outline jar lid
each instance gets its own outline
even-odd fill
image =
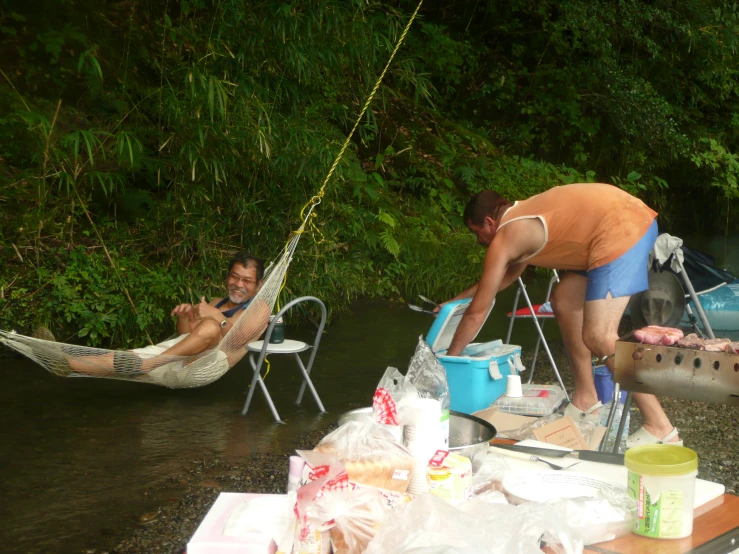
[[[698,469],[698,457],[695,451],[686,447],[662,444],[660,445],[647,445],[634,447],[627,450],[625,454],[625,465],[632,472],[644,475],[667,476],[675,476],[689,473]]]

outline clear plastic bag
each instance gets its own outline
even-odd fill
[[[414,466],[414,459],[405,447],[395,441],[391,433],[370,421],[361,422],[349,421],[322,439],[313,451],[297,451],[312,468],[315,463],[323,463],[320,459],[316,462],[316,454],[324,455],[341,461],[348,473],[350,481],[395,492],[404,493],[409,483],[410,473]]]
[[[531,422],[517,429],[507,430],[499,430],[497,434],[497,438],[507,438],[520,441],[523,440],[537,440],[534,434],[534,430],[541,428],[564,417],[562,414],[554,413],[547,416],[538,418]],[[577,421],[572,419],[586,443],[589,444],[596,427],[594,423],[583,421]]]
[[[367,548],[366,554],[383,554],[390,552],[397,554],[407,554],[425,552],[446,552],[526,554],[541,554],[541,540],[546,541],[553,553],[560,554],[581,554],[584,545],[560,514],[549,505],[532,503],[520,506],[484,502],[478,498],[480,509],[463,511],[430,494],[417,496],[413,502],[395,509],[390,516],[385,518],[378,532]]]
[[[568,523],[582,539],[584,544],[588,545],[610,540],[623,536],[631,532],[636,512],[636,501],[625,492],[608,489],[597,490],[595,498],[580,498],[565,500],[553,503]]]
[[[502,482],[504,475],[510,471],[510,467],[505,457],[491,452],[488,452],[485,456],[481,465],[473,474],[472,481],[472,497],[478,496],[493,492],[498,492],[502,491]]]
[[[359,554],[365,551],[368,544],[376,534],[388,510],[385,500],[376,489],[361,487],[353,490],[330,493],[318,499],[314,508],[319,520],[334,522],[330,530],[331,540],[335,554]]]
[[[388,367],[378,385],[373,398],[373,412],[375,424],[384,426],[396,438],[397,442],[402,442],[403,413],[406,406],[419,397],[417,389],[403,376],[397,368]]]
[[[449,446],[449,427],[450,393],[445,369],[423,338],[419,337],[418,345],[409,365],[406,380],[416,388],[420,397],[436,399],[441,403],[441,412],[440,431],[441,441],[445,448]]]

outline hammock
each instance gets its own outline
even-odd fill
[[[92,377],[125,380],[161,385],[171,388],[192,388],[207,385],[221,377],[246,354],[248,343],[259,338],[265,330],[286,276],[287,270],[300,238],[324,195],[328,183],[340,161],[402,43],[423,2],[420,0],[397,42],[382,72],[362,108],[350,132],[324,180],[319,192],[308,201],[301,211],[302,226],[289,239],[280,258],[267,269],[262,286],[242,315],[216,347],[196,355],[184,357],[161,354],[173,341],[131,351],[117,351],[60,343],[0,330],[0,343],[28,357],[56,375],[66,377]],[[94,225],[86,209],[89,221]]]
[[[149,347],[132,351],[117,351],[60,343],[22,335],[12,332],[0,331],[0,342],[33,360],[54,374],[67,377],[95,377],[125,380],[161,385],[171,388],[190,388],[204,386],[218,379],[245,355],[247,343],[260,337],[269,323],[269,317],[275,304],[289,265],[305,226],[305,222],[293,236],[286,246],[280,258],[268,268],[262,286],[242,315],[223,338],[217,347],[189,357],[162,355],[155,348]],[[160,343],[160,351],[175,341]]]

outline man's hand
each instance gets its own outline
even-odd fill
[[[207,303],[204,296],[202,297],[200,303],[192,307],[192,312],[195,319],[203,319],[210,318],[216,320],[219,324],[226,318],[221,311]]]
[[[188,303],[184,303],[176,306],[171,312],[171,316],[176,316],[184,318],[192,319],[193,315],[192,314],[193,305]]]

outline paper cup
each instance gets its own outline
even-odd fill
[[[507,384],[505,396],[507,397],[518,398],[522,397],[522,387],[520,375],[508,375],[507,378]]]

